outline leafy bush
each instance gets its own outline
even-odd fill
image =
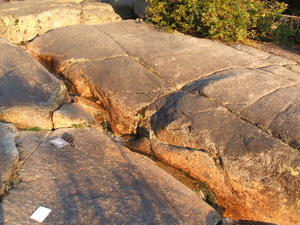
[[[286,40],[290,34],[280,26],[278,20],[282,13],[288,6],[284,3],[280,3],[274,0],[149,0],[150,5],[147,11],[148,20],[153,23],[164,28],[169,31],[175,29],[184,33],[221,40],[227,42],[243,42],[248,38],[260,40],[274,40],[279,34],[280,38],[276,41]]]
[[[202,2],[197,0],[149,0],[150,5],[147,9],[147,16],[149,21],[160,26],[165,28],[170,31],[170,30],[174,29],[182,31],[186,33],[195,33],[200,31],[202,22],[201,21],[202,16],[201,15]]]
[[[277,28],[272,31],[273,37],[272,41],[277,44],[282,44],[288,46],[293,46],[295,43],[295,38],[297,31],[298,30],[292,29],[286,24],[279,24]]]

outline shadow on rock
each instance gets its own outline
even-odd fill
[[[53,210],[43,223],[48,224],[153,224],[215,224],[222,219],[214,210],[192,191],[164,171],[155,166],[152,161],[141,156],[114,142],[97,129],[63,129],[53,132],[30,157],[20,172],[22,180],[19,186],[13,189],[3,202],[5,220],[15,224],[24,221],[28,224],[34,223],[29,217],[39,205]],[[68,145],[60,149],[48,142],[52,139],[61,136],[66,132],[73,136],[75,147]]]

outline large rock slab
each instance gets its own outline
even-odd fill
[[[16,149],[15,139],[18,134],[18,131],[13,124],[4,123],[0,123],[0,196],[2,195],[12,180],[10,180],[12,175],[14,175],[16,171],[19,157],[19,154],[17,148]],[[1,206],[0,208],[0,215],[1,213]]]
[[[25,43],[33,38],[46,32],[47,31],[58,27],[76,24],[100,24],[112,22],[121,20],[120,19],[119,15],[117,15],[109,4],[89,1],[81,3],[60,1],[62,2],[48,1],[33,1],[20,1],[16,2],[14,1],[0,5],[0,36],[7,38],[12,43]]]
[[[130,57],[121,57],[123,56],[104,60],[80,63],[74,65],[65,70],[64,75],[71,83],[73,83],[77,91],[84,97],[93,97],[101,100],[101,105],[106,109],[107,115],[105,118],[111,125],[114,131],[114,132],[124,134],[129,133],[134,133],[139,121],[144,115],[143,110],[152,102],[159,98],[167,89],[171,90],[172,86],[154,73],[153,73],[142,66]]]
[[[268,67],[253,69],[233,69],[220,72],[199,80],[187,86],[184,90],[206,96],[221,104],[238,116],[246,120],[281,139],[286,143],[296,148],[300,148],[299,108],[300,86],[300,78],[299,73],[294,72],[292,69],[280,66],[268,66]]]
[[[93,26],[80,25],[75,27],[60,28],[47,33],[43,36],[45,39],[38,38],[32,43],[28,45],[28,50],[39,57],[48,69],[58,74],[63,74],[64,79],[66,79],[75,87],[73,87],[81,96],[98,100],[100,105],[107,111],[107,115],[101,120],[108,120],[115,133],[123,134],[130,133],[134,133],[139,120],[143,115],[143,111],[149,104],[153,102],[166,92],[174,90],[174,86],[142,65],[136,59],[129,56],[126,51],[107,35],[98,30]],[[60,40],[63,40],[69,35],[80,38],[72,38],[63,45],[54,44],[42,47],[44,41],[52,39],[53,43]],[[80,45],[81,51],[71,46],[78,46],[78,40],[83,40]],[[93,45],[89,44],[92,40]]]
[[[95,98],[108,112],[107,117],[115,133],[135,133],[136,127],[148,106],[157,99],[171,91],[177,90],[195,80],[226,69],[247,67],[254,68],[272,65],[296,65],[295,61],[266,53],[252,48],[246,52],[214,41],[189,37],[177,34],[169,34],[159,31],[144,23],[139,24],[134,21],[121,21],[123,22],[95,26],[77,25],[53,30],[37,38],[27,46],[28,51],[35,55],[52,71],[65,77],[73,84],[80,95],[90,98]]]
[[[256,220],[281,224],[299,224],[299,189],[297,185],[299,181],[299,152],[292,148],[298,134],[292,123],[297,124],[298,106],[297,102],[299,77],[300,71],[297,57],[283,57],[246,46],[231,46],[209,40],[190,37],[179,34],[169,34],[159,31],[144,23],[139,24],[132,21],[121,22],[94,26],[78,25],[53,30],[37,38],[27,46],[28,50],[38,58],[52,71],[64,77],[81,96],[98,103],[107,113],[103,119],[107,120],[116,134],[138,133],[141,138],[130,147],[157,156],[166,162],[182,169],[194,177],[203,181],[214,191],[221,206],[225,207],[225,215],[235,219]],[[289,136],[285,133],[294,134],[286,141],[287,145],[275,137]],[[106,45],[101,44],[99,40],[105,40]],[[81,37],[85,40],[83,45]],[[281,104],[276,104],[277,99]]]
[[[65,85],[56,78],[50,73],[37,61],[22,49],[9,43],[0,43],[0,47],[1,51],[0,56],[0,121],[10,122],[19,128],[26,128],[39,127],[43,129],[52,129],[52,112],[57,109],[60,105],[69,101],[69,97]]]
[[[221,219],[217,213],[195,193],[182,184],[170,175],[160,169],[152,162],[142,156],[132,152],[111,140],[98,129],[62,129],[54,132],[36,149],[20,171],[20,177],[21,181],[0,204],[1,211],[0,216],[0,223],[8,224],[36,224],[28,217],[41,205],[50,208],[52,212],[43,223],[48,224],[204,224],[213,225],[218,223]],[[68,146],[59,149],[47,142],[52,138],[62,135],[66,132],[74,136],[75,147]]]
[[[194,177],[206,183],[216,195],[219,204],[226,209],[224,215],[229,217],[250,220],[257,220],[265,222],[280,224],[299,224],[300,212],[299,208],[300,200],[299,184],[300,176],[300,152],[292,148],[255,126],[242,120],[231,112],[225,107],[212,101],[205,97],[185,92],[178,92],[168,96],[162,100],[161,107],[151,118],[150,123],[156,138],[150,141],[143,141],[139,140],[137,150],[147,151],[148,154],[153,154],[168,163],[182,169]]]

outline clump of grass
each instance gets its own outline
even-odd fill
[[[81,123],[75,124],[74,122],[71,126],[72,128],[81,129],[89,127],[91,127],[91,124],[87,123]]]
[[[23,129],[26,131],[33,131],[37,132],[42,130],[42,128],[38,126],[34,127]]]

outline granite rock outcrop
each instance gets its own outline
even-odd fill
[[[173,224],[221,224],[221,217],[196,194],[156,167],[154,162],[128,150],[143,152],[179,169],[205,184],[214,200],[213,204],[223,216],[234,219],[223,219],[223,224],[238,224],[238,220],[285,225],[300,224],[300,196],[299,187],[300,175],[299,128],[300,56],[276,47],[262,51],[267,45],[258,48],[234,44],[230,45],[180,34],[168,34],[156,29],[150,25],[130,20],[113,23],[100,24],[105,17],[95,5],[108,8],[111,13],[111,6],[93,1],[69,2],[24,1],[0,4],[0,14],[13,6],[20,10],[10,12],[11,30],[2,30],[0,41],[0,116],[1,148],[5,167],[1,172],[2,191],[7,188],[17,165],[20,169],[14,187],[0,204],[0,222],[15,224],[19,221],[32,222],[28,216],[40,203],[54,210],[45,223],[88,223],[92,221],[100,221],[104,223]],[[24,17],[35,24],[38,13],[48,13],[58,5],[70,13],[72,23],[60,24],[65,18],[52,13],[50,26],[41,31],[27,32]],[[73,136],[75,145],[59,149],[48,142],[55,137],[62,137],[66,132]],[[22,9],[29,5],[42,6],[21,16]],[[92,9],[88,13],[90,19],[83,17],[86,9]],[[24,47],[17,46],[10,43],[27,43]],[[42,130],[35,133],[21,129]],[[89,207],[85,214],[80,209]],[[77,129],[66,129],[62,127],[77,127]],[[116,18],[114,13],[108,19]],[[30,198],[35,193],[36,199]],[[15,210],[16,206],[23,210]]]
[[[272,223],[285,224],[294,224],[299,222],[299,200],[300,194],[298,190],[300,153],[297,149],[297,126],[292,126],[292,121],[297,124],[298,107],[297,102],[299,79],[297,55],[290,53],[290,57],[270,53],[251,47],[240,45],[227,45],[209,40],[190,37],[179,34],[169,34],[161,32],[146,24],[133,21],[124,21],[117,23],[92,26],[81,25],[57,29],[39,37],[27,45],[27,49],[41,61],[51,72],[58,74],[70,84],[79,96],[91,99],[102,107],[106,114],[102,119],[107,121],[115,135],[135,135],[137,140],[126,143],[132,149],[156,156],[163,161],[183,170],[192,176],[202,181],[215,193],[218,204],[224,208],[224,215],[234,219],[255,220]],[[79,33],[89,33],[82,37],[85,41],[85,45],[79,46],[80,39],[76,39]],[[98,40],[106,40],[104,44],[97,44]],[[97,47],[90,47],[89,43],[94,43]],[[51,39],[52,45],[46,45]]]

